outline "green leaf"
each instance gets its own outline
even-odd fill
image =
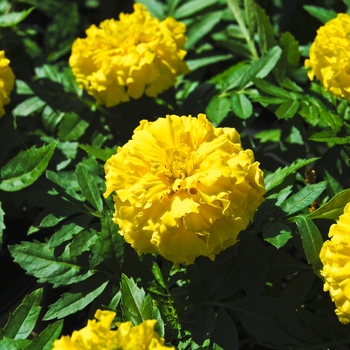
[[[249,33],[241,10],[239,6],[239,2],[236,0],[227,0],[228,6],[233,16],[236,20],[241,31],[246,39],[247,42],[249,42],[250,37],[250,33]]]
[[[249,35],[251,39],[253,39],[255,32],[256,24],[256,18],[255,1],[253,0],[244,0],[244,6],[246,18],[246,22],[248,26]]]
[[[0,348],[6,350],[24,350],[27,345],[30,344],[30,340],[24,339],[19,339],[15,340],[10,338],[4,337],[4,338],[0,340]]]
[[[323,266],[321,260],[320,262],[319,254],[323,244],[323,240],[321,234],[316,226],[311,219],[305,216],[296,216],[294,219],[298,227],[302,242],[302,243],[306,258],[309,264],[312,265],[314,271],[318,276],[322,278],[320,272]]]
[[[28,9],[20,12],[12,12],[7,14],[1,15],[0,16],[0,27],[9,27],[17,25],[19,23],[25,19],[34,9],[34,7],[32,7]]]
[[[109,281],[106,281],[97,288],[89,292],[85,296],[82,292],[74,293],[64,293],[59,300],[55,303],[50,305],[49,309],[42,319],[45,321],[50,320],[56,318],[60,319],[72,314],[76,313],[78,311],[83,309],[99,296],[105,289]]]
[[[60,140],[69,141],[75,141],[79,139],[85,132],[86,129],[88,128],[89,124],[86,120],[82,119],[81,119],[79,115],[73,112],[68,112],[70,113],[65,113],[65,114],[59,127],[58,136]]]
[[[34,146],[27,150],[21,152],[0,169],[0,175],[1,181],[0,186],[0,190],[11,192],[17,191],[29,186],[36,181],[45,170],[54,152],[57,142],[52,142],[48,145],[43,146],[38,149]]]
[[[161,2],[154,0],[139,0],[140,4],[141,2],[153,16],[161,20],[165,19],[166,16],[164,10],[164,6]]]
[[[215,322],[215,327],[213,333],[213,341],[219,345],[223,349],[239,349],[238,331],[237,330],[234,322],[232,318],[228,312],[222,307],[220,307],[217,313],[217,316]]]
[[[293,214],[305,208],[316,200],[327,187],[327,181],[323,181],[316,184],[308,184],[298,192],[286,200],[280,207],[289,215]]]
[[[115,273],[118,273],[124,258],[124,239],[119,233],[119,227],[112,221],[113,215],[113,211],[109,210],[105,210],[103,218],[101,220],[101,230],[100,237],[99,241],[101,250],[100,250],[99,254],[101,254],[108,267]]]
[[[323,109],[321,109],[320,112],[320,116],[331,128],[334,132],[338,132],[340,129],[343,123],[342,118],[338,115],[330,112]]]
[[[231,108],[234,114],[238,116],[239,118],[243,119],[247,119],[251,116],[253,112],[253,108],[252,104],[249,99],[245,95],[241,93],[237,93],[233,92],[231,96]]]
[[[344,207],[350,200],[350,189],[346,189],[337,194],[332,198],[325,204],[311,213],[306,216],[310,219],[326,219],[337,220],[343,212]]]
[[[188,40],[185,47],[187,51],[192,48],[195,44],[207,34],[221,21],[222,11],[215,11],[203,16],[198,20],[194,21],[191,25],[188,26],[187,34]]]
[[[256,86],[258,88],[262,91],[270,95],[280,97],[289,100],[295,100],[297,99],[297,95],[289,91],[287,91],[279,87],[264,80],[257,78],[253,78],[252,80],[253,82]]]
[[[275,112],[277,118],[282,119],[287,119],[291,118],[296,114],[298,110],[300,105],[298,101],[294,100],[290,101],[284,102],[280,107],[279,106]]]
[[[2,246],[3,231],[6,227],[4,222],[4,218],[5,212],[3,210],[1,204],[2,204],[0,201],[0,251]]]
[[[76,259],[70,256],[68,249],[65,249],[61,256],[57,257],[55,255],[54,248],[50,248],[47,243],[33,242],[24,242],[20,243],[22,244],[9,246],[9,250],[14,259],[22,268],[26,270],[28,274],[31,274],[37,278],[39,283],[49,282],[55,287],[62,285],[67,285],[81,281],[91,276],[93,272],[89,270],[84,273],[82,272],[83,266],[77,264]]]
[[[37,96],[33,96],[20,103],[12,110],[12,114],[16,117],[17,116],[26,117],[33,113],[42,109],[42,107],[46,105],[46,102],[41,99],[41,98]]]
[[[63,322],[64,321],[60,320],[52,324],[50,324],[39,334],[35,336],[30,344],[24,349],[27,350],[52,350],[54,341],[58,338],[61,333],[63,326]]]
[[[255,10],[257,21],[259,44],[261,52],[264,54],[273,47],[277,44],[274,33],[274,30],[270,20],[269,16],[267,16],[265,10],[256,4],[255,6]]]
[[[99,212],[103,212],[103,204],[101,196],[101,191],[98,186],[94,176],[82,163],[77,165],[75,173],[77,177],[77,180],[80,186],[82,193],[89,203],[93,205]]]
[[[35,326],[37,319],[38,319],[41,308],[39,305],[41,301],[43,293],[43,289],[41,288],[34,291],[29,295],[24,298],[21,304],[17,307],[13,313],[10,313],[9,318],[6,324],[2,330],[1,328],[0,337],[2,338],[6,337],[11,338],[15,340],[20,339],[26,339],[30,334]]]
[[[80,144],[79,147],[85,151],[90,155],[105,162],[113,155],[116,153],[116,150],[111,148],[104,148],[93,146],[86,144],[84,145]]]
[[[123,313],[126,319],[131,321],[135,325],[137,325],[148,319],[156,319],[157,321],[155,328],[162,338],[164,335],[164,323],[161,317],[160,312],[153,304],[152,299],[150,295],[146,295],[143,289],[138,287],[132,278],[128,278],[126,275],[122,274],[121,283],[122,303],[122,307]]]
[[[253,138],[260,139],[261,144],[262,143],[269,142],[279,142],[281,137],[281,129],[269,129],[271,130],[266,130],[259,132],[253,136],[255,137]]]
[[[297,170],[315,161],[320,158],[316,158],[312,158],[305,160],[298,160],[290,165],[282,169],[280,168],[276,169],[273,173],[268,174],[265,178],[265,185],[266,191],[269,191],[282,183],[286,177],[292,174]]]
[[[265,226],[263,230],[263,234],[264,240],[268,242],[274,246],[278,249],[282,247],[288,242],[291,237],[292,239],[291,230],[287,225],[286,225],[276,222],[278,223],[269,223]]]
[[[320,132],[319,132],[312,135],[309,139],[312,141],[321,142],[325,142],[334,144],[343,145],[350,144],[350,136],[341,137],[337,137],[333,131],[325,130]]]
[[[292,74],[299,63],[300,57],[299,43],[290,32],[285,32],[281,35],[279,43],[283,51],[282,52],[281,58],[277,64],[275,73],[279,74],[277,75],[278,81],[282,81],[286,74],[291,76]]]
[[[217,3],[217,0],[209,0],[205,1],[199,0],[192,0],[186,2],[182,5],[177,8],[175,12],[173,17],[176,19],[179,19],[187,17],[192,16],[200,12],[204,9]]]
[[[254,78],[263,78],[267,76],[272,70],[275,66],[281,56],[282,50],[280,47],[276,46],[269,50],[266,54],[256,61],[253,61],[250,68],[244,76],[240,82],[239,86],[242,88],[246,87]]]
[[[230,101],[227,97],[219,95],[215,95],[211,100],[208,105],[206,109],[206,114],[209,120],[217,126],[218,125],[225,119],[230,110]]]
[[[80,255],[85,251],[91,251],[91,249],[99,238],[97,231],[91,229],[89,230],[85,230],[80,233],[74,237],[73,241],[68,245],[70,254],[71,257],[75,257]]]
[[[324,24],[337,16],[337,13],[333,10],[329,10],[322,7],[315,6],[309,5],[304,5],[303,7],[310,15],[314,17],[320,21]]]
[[[233,54],[228,54],[226,55],[221,55],[205,57],[197,58],[198,59],[187,60],[186,62],[190,71],[192,72],[200,68],[209,66],[209,65],[217,63],[223,61],[228,60],[233,58]]]

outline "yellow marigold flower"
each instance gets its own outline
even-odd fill
[[[10,61],[5,57],[5,53],[4,51],[0,51],[0,117],[2,117],[5,113],[3,106],[9,103],[10,103],[10,92],[12,91],[14,84],[15,77],[13,72],[9,65]]]
[[[257,208],[261,204],[265,192],[263,174],[251,150],[242,150],[239,133],[233,128],[216,128],[209,122],[204,114],[199,114],[198,117],[169,115],[165,118],[160,118],[154,122],[142,120],[134,132],[133,138],[116,152],[105,164],[106,182],[105,198],[114,193],[115,209],[113,220],[120,228],[120,232],[139,254],[158,253],[173,262],[191,264],[197,256],[205,256],[214,260],[216,254],[236,243],[238,233],[247,227]]]
[[[86,31],[87,38],[83,39],[79,38],[74,41],[69,63],[79,85],[87,90],[89,94],[94,96],[98,103],[111,107],[120,103],[129,101],[130,97],[136,99],[140,98],[144,93],[148,96],[153,97],[174,85],[177,76],[188,72],[188,67],[183,60],[186,53],[184,46],[187,39],[184,35],[186,28],[184,24],[176,21],[170,17],[161,22],[152,16],[142,4],[136,3],[132,14],[120,14],[119,21],[112,19],[104,20],[99,26],[91,25]]]
[[[63,336],[54,342],[53,350],[133,350],[137,349],[144,350],[164,350],[175,349],[164,346],[164,339],[159,336],[154,330],[154,326],[157,320],[147,320],[137,326],[132,327],[131,322],[116,322],[118,330],[111,330],[110,328],[116,313],[111,311],[107,311],[97,310],[95,317],[98,321],[94,320],[89,320],[87,326],[78,331],[74,331],[72,336]]]
[[[310,48],[310,59],[305,59],[305,67],[310,69],[307,74],[311,81],[315,76],[323,84],[326,90],[331,92],[335,95],[345,99],[350,100],[350,16],[347,14],[338,14],[337,17],[329,21],[323,26],[318,29],[316,37]]]
[[[323,268],[321,273],[325,280],[324,285],[324,291],[329,291],[332,300],[335,304],[336,308],[335,312],[341,323],[346,324],[350,323],[350,202],[344,207],[344,214],[339,217],[339,221],[330,227],[329,236],[331,239],[324,242],[323,246],[320,252],[320,258],[323,264]]]

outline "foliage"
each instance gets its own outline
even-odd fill
[[[186,62],[191,72],[178,78],[176,85],[155,98],[146,96],[108,108],[99,104],[77,85],[68,63],[72,43],[90,26],[109,18],[117,19],[121,12],[132,12],[133,1],[85,0],[2,0],[0,4],[0,42],[16,78],[10,101],[5,107],[6,114],[0,119],[0,237],[2,266],[2,313],[9,314],[7,322],[0,325],[0,349],[51,349],[54,340],[84,327],[98,309],[117,311],[117,321],[131,321],[135,326],[147,319],[157,319],[156,330],[168,344],[180,349],[347,349],[350,339],[349,328],[338,321],[331,298],[323,289],[319,253],[332,225],[350,200],[350,111],[348,102],[327,92],[317,80],[310,82],[304,64],[317,29],[340,12],[350,13],[350,1],[322,0],[315,3],[247,0],[140,0],[160,22],[170,15],[187,26]],[[102,197],[105,191],[104,164],[115,151],[129,140],[142,119],[153,121],[168,114],[196,116],[203,112],[215,126],[233,127],[239,132],[244,149],[251,149],[264,174],[267,193],[252,222],[238,237],[238,243],[217,255],[214,261],[199,256],[192,265],[175,265],[156,254],[138,255],[119,233],[119,227],[112,222],[114,207],[113,199]]]

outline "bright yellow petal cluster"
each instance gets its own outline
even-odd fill
[[[87,90],[89,94],[94,96],[97,102],[110,107],[127,101],[131,98],[138,99],[145,93],[147,96],[154,97],[175,84],[176,76],[187,73],[189,69],[183,60],[186,53],[184,46],[187,39],[184,35],[186,28],[184,24],[176,21],[170,17],[161,22],[152,16],[142,4],[136,3],[132,14],[121,13],[118,21],[111,18],[100,23],[99,28],[92,24],[86,31],[87,38],[83,39],[79,38],[74,41],[69,63],[79,85]]]
[[[335,312],[342,323],[347,325],[350,321],[350,202],[344,207],[344,214],[339,217],[339,221],[331,226],[329,233],[330,240],[325,241],[320,253],[320,258],[324,266],[321,272],[325,280],[324,287],[324,291],[329,291],[332,300],[335,304],[336,308]]]
[[[199,114],[198,117],[169,115],[165,118],[160,118],[154,122],[143,120],[135,130],[132,139],[117,151],[105,164],[106,186],[105,198],[114,193],[115,209],[113,221],[120,226],[120,232],[139,254],[150,253],[158,253],[173,262],[191,264],[199,256],[205,256],[214,259],[216,254],[236,243],[238,234],[248,226],[258,206],[262,203],[265,192],[263,174],[251,150],[242,150],[239,133],[233,128],[216,128],[209,122],[204,114]]]
[[[329,21],[323,26],[318,29],[316,38],[310,49],[310,59],[305,60],[305,67],[310,69],[307,74],[312,81],[315,76],[323,84],[326,90],[331,92],[335,95],[345,99],[350,100],[350,16],[347,14],[338,14],[337,17]]]
[[[89,320],[87,326],[78,331],[74,331],[72,336],[63,336],[54,342],[53,350],[133,350],[137,349],[144,350],[165,350],[174,349],[173,347],[169,348],[164,345],[164,339],[159,336],[154,330],[154,326],[157,320],[147,320],[137,326],[132,327],[131,322],[126,322],[122,323],[118,322],[116,323],[118,330],[111,330],[110,328],[116,313],[111,311],[107,311],[97,310],[95,317],[98,320]]]
[[[5,113],[3,106],[9,103],[10,103],[10,92],[12,91],[14,84],[15,77],[13,72],[9,65],[10,61],[5,57],[5,53],[4,51],[0,51],[0,117],[2,117]]]

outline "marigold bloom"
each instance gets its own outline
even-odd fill
[[[251,150],[243,150],[240,141],[240,136],[234,128],[216,128],[209,122],[204,114],[199,114],[198,119],[193,117],[170,115],[152,122],[142,120],[134,132],[133,138],[116,152],[105,164],[106,186],[105,198],[114,193],[115,209],[113,220],[120,228],[120,232],[139,254],[152,253],[159,253],[167,259],[176,263],[192,264],[197,256],[205,256],[214,260],[216,254],[236,243],[238,233],[247,227],[257,208],[261,204],[265,192],[263,174]]]
[[[330,227],[329,236],[331,239],[324,242],[323,246],[320,252],[320,258],[324,266],[321,273],[325,280],[324,285],[324,291],[329,291],[332,300],[335,304],[336,308],[335,312],[341,323],[346,324],[350,323],[350,202],[344,207],[344,214],[339,217],[339,221]]]
[[[154,326],[157,320],[147,320],[137,326],[132,327],[131,322],[116,322],[118,330],[111,330],[110,328],[116,313],[111,311],[107,311],[97,310],[95,317],[98,321],[94,320],[89,320],[87,326],[78,331],[74,331],[72,336],[63,336],[54,342],[53,350],[133,350],[137,349],[148,350],[164,350],[175,349],[164,346],[164,339],[159,336],[154,330]]]
[[[312,81],[315,76],[323,84],[326,90],[331,92],[335,95],[345,99],[350,100],[350,16],[347,14],[338,14],[337,17],[329,21],[323,26],[318,29],[316,37],[310,48],[310,59],[305,59],[305,67],[310,69],[307,74]]]
[[[13,72],[9,65],[10,61],[5,57],[5,53],[4,51],[0,51],[0,117],[2,117],[5,113],[3,106],[9,103],[10,103],[10,92],[12,91],[14,84],[15,77]]]
[[[111,107],[120,103],[129,101],[130,97],[136,99],[140,98],[144,93],[148,96],[153,97],[174,85],[177,76],[188,72],[188,67],[183,60],[186,53],[184,46],[187,39],[184,35],[186,28],[184,24],[176,21],[170,17],[161,22],[152,16],[142,4],[136,3],[132,14],[120,14],[119,21],[112,19],[104,20],[99,26],[91,25],[86,31],[87,38],[83,39],[79,38],[74,41],[72,48],[72,52],[69,63],[79,85],[87,90],[89,94],[94,96],[98,103]]]

